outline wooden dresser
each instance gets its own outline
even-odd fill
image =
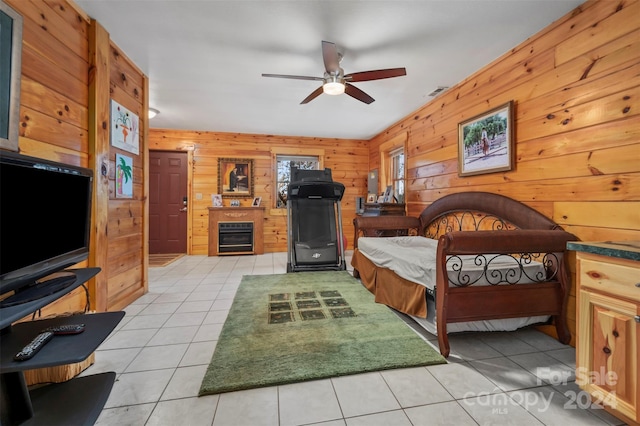
[[[640,420],[640,394],[638,388],[639,375],[640,311],[640,242],[623,241],[596,243],[569,242],[567,249],[576,251],[577,309],[576,383],[591,396],[593,401],[602,405],[610,412],[630,424],[638,424]]]

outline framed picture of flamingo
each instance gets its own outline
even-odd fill
[[[111,145],[115,147],[137,155],[139,154],[139,128],[140,126],[139,117],[127,108],[112,99],[111,102]]]

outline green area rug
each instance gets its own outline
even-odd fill
[[[206,395],[381,370],[446,363],[445,359],[384,305],[376,304],[372,294],[347,272],[320,271],[258,276],[244,276],[237,292],[200,389],[199,395]]]

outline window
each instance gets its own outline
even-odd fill
[[[390,173],[390,183],[393,189],[394,196],[398,201],[399,203],[403,203],[405,191],[404,187],[405,183],[404,181],[405,171],[405,162],[404,149],[400,148],[389,153],[390,157],[390,164],[391,168]]]
[[[317,156],[295,155],[276,155],[276,208],[286,208],[287,192],[291,177],[291,168],[294,167],[305,170],[316,170],[320,169],[320,158]]]
[[[381,184],[381,188],[387,188],[389,185],[393,190],[393,195],[398,203],[405,203],[405,182],[406,178],[405,161],[405,153],[407,150],[407,144],[408,134],[404,132],[381,144],[379,148],[380,156],[380,169],[379,180]]]

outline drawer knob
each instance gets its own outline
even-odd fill
[[[604,353],[609,354],[611,353],[611,349],[607,347],[604,347],[603,350]]]
[[[640,288],[640,282],[638,283],[637,283],[634,285],[638,288]]]

